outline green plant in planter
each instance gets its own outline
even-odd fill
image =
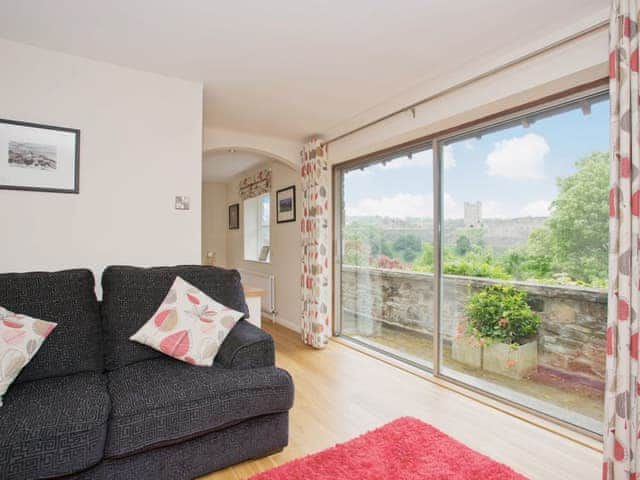
[[[482,344],[502,342],[511,345],[515,348],[532,340],[539,330],[540,318],[531,309],[527,302],[527,293],[517,288],[506,285],[494,285],[485,288],[468,299],[465,305],[466,324],[464,328],[467,336],[475,337]]]

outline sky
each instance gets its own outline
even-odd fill
[[[527,127],[521,124],[486,133],[479,137],[452,139],[443,145],[443,205],[445,218],[463,218],[464,202],[482,201],[482,218],[512,218],[532,216],[549,216],[549,206],[558,194],[557,178],[574,174],[576,160],[597,150],[609,151],[609,103],[605,96],[591,106],[591,112],[585,116],[580,107],[538,119]],[[433,196],[432,151],[426,150],[407,157],[399,157],[388,162],[346,172],[344,178],[344,201],[347,215],[378,215],[398,218],[417,217],[433,217]]]

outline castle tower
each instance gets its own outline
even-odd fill
[[[480,201],[475,202],[464,202],[464,224],[465,228],[482,228],[482,205]]]

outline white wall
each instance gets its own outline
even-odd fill
[[[265,135],[261,135],[220,128],[210,128],[208,127],[204,129],[203,146],[203,151],[206,152],[218,150],[226,151],[231,148],[239,148],[243,150],[267,155],[268,157],[277,159],[295,168],[299,165],[301,145],[299,143],[284,139]]]
[[[203,263],[209,263],[206,253],[211,252],[215,254],[215,265],[223,267],[227,266],[227,246],[228,218],[227,185],[223,183],[211,182],[205,182],[203,185],[202,208],[202,259]]]
[[[277,322],[295,330],[299,330],[301,312],[300,289],[300,266],[301,244],[299,225],[301,202],[301,194],[300,179],[298,171],[278,161],[272,161],[235,177],[228,185],[227,192],[227,204],[240,203],[240,225],[243,226],[244,210],[240,199],[238,186],[241,178],[250,173],[261,168],[270,167],[272,171],[271,214],[271,263],[244,261],[243,238],[243,229],[235,230],[228,230],[227,241],[227,267],[275,275],[276,281],[276,296]],[[295,222],[276,224],[276,191],[291,185],[296,185],[296,207],[297,217]]]
[[[0,214],[3,233],[0,239],[0,271],[52,270],[73,267],[90,267],[98,275],[107,264],[160,265],[201,262],[202,88],[200,84],[170,78],[0,40],[0,56],[3,66],[0,78],[0,117],[11,119],[81,129],[80,172],[80,191],[79,195],[0,190]],[[174,195],[191,196],[191,211],[174,211]]]

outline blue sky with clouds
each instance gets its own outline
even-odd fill
[[[557,196],[556,178],[571,175],[575,170],[575,160],[596,150],[609,151],[609,102],[605,99],[591,105],[591,114],[585,115],[579,107],[565,112],[537,120],[526,128],[520,124],[486,134],[481,137],[462,138],[444,146],[444,212],[446,218],[462,218],[464,201],[482,201],[484,218],[509,218],[525,216],[547,216],[549,203]],[[431,217],[433,205],[431,151],[426,151],[413,155],[411,159],[402,157],[387,163],[345,173],[344,199],[347,215],[378,215],[402,218],[409,217]]]

